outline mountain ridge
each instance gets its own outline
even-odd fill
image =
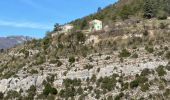
[[[5,37],[0,37],[0,49],[6,49],[14,46],[20,44],[24,43],[24,42],[32,40],[32,38],[27,36],[7,36]]]

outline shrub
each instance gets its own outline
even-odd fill
[[[145,91],[149,90],[149,84],[147,82],[146,84],[142,84],[141,87],[141,91],[143,92],[147,92]]]
[[[170,89],[166,89],[164,93],[162,94],[166,97],[170,96]]]
[[[168,51],[165,56],[167,59],[170,59],[170,51]]]
[[[94,82],[96,82],[96,75],[93,74],[92,78],[91,76],[91,81]]]
[[[138,54],[136,53],[132,55],[132,58],[138,58]]]
[[[166,25],[164,23],[160,23],[160,27],[161,29],[165,29],[166,27]]]
[[[22,96],[16,91],[10,90],[9,92],[8,90],[6,97],[5,96],[4,100],[9,100],[18,99]]]
[[[108,96],[107,100],[113,100],[113,97],[112,96]]]
[[[59,60],[57,60],[57,67],[60,67],[63,63]]]
[[[38,74],[38,71],[34,69],[33,69],[29,72],[32,74]]]
[[[148,36],[149,33],[146,29],[143,33],[144,36]]]
[[[43,89],[43,93],[46,97],[47,96],[50,94],[52,88],[50,84],[48,82],[45,86],[44,91]]]
[[[131,54],[128,50],[124,49],[120,52],[119,57],[129,57]]]
[[[139,81],[135,80],[131,82],[130,85],[130,86],[132,89],[138,87],[139,85]]]
[[[1,91],[0,93],[0,99],[3,100],[4,96],[4,95]]]
[[[33,84],[27,91],[28,92],[28,96],[27,99],[29,99],[33,100],[35,95],[36,95],[36,88]]]
[[[86,38],[84,34],[81,32],[77,33],[76,34],[77,42],[85,43],[83,42],[85,42],[85,38]]]
[[[164,76],[166,73],[165,69],[164,71],[164,66],[161,65],[159,66],[158,67],[156,70],[159,76]]]
[[[56,88],[51,88],[51,94],[56,95],[58,92]]]
[[[43,89],[43,93],[46,97],[47,96],[50,94],[56,95],[58,92],[55,88],[51,87],[51,86],[48,82],[45,86],[44,91]]]
[[[77,89],[77,93],[80,95],[84,94],[83,93],[83,91],[82,87],[80,87]]]
[[[98,74],[100,72],[100,68],[98,68],[97,70]]]
[[[150,47],[146,46],[145,49],[147,51],[150,53],[153,53],[154,52],[154,48],[152,47]]]
[[[61,89],[59,93],[59,96],[63,98],[64,96],[65,98],[65,94],[67,92],[63,89]]]
[[[141,75],[142,76],[146,76],[150,74],[151,73],[150,69],[146,68],[142,70]]]
[[[167,19],[167,15],[166,12],[162,11],[159,11],[157,17],[159,20],[163,20]]]
[[[88,69],[89,70],[93,68],[93,65],[87,64],[89,65],[86,65],[85,64],[84,69]]]
[[[75,57],[71,56],[73,57],[69,57],[69,61],[71,64],[75,62]]]
[[[125,94],[121,92],[120,94],[115,97],[115,100],[120,100],[124,95]]]
[[[35,64],[38,65],[43,64],[45,61],[45,57],[43,57],[39,56],[36,60]]]
[[[167,66],[166,64],[166,68],[169,72],[170,70],[170,61]]]
[[[81,84],[81,80],[79,79],[73,79],[75,80],[68,79],[64,79],[63,83],[66,88],[72,86],[80,86]]]
[[[107,60],[108,60],[112,57],[108,56],[104,59]]]
[[[116,84],[116,79],[113,77],[104,77],[102,80],[98,81],[99,83],[101,81],[101,88],[104,90],[110,91],[113,90]]]
[[[166,45],[164,48],[165,51],[169,50],[169,49]]]
[[[66,98],[70,97],[74,97],[76,95],[76,91],[74,87],[68,87],[70,88],[66,88],[65,95]]]
[[[129,85],[129,83],[127,82],[123,84],[122,85],[122,90],[124,90],[128,89]]]

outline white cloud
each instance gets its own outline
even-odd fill
[[[0,20],[0,26],[5,26],[12,27],[25,28],[39,29],[43,29],[47,30],[51,29],[51,26],[50,25],[46,25],[38,23],[30,22],[20,22],[12,21]]]

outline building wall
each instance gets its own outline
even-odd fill
[[[101,21],[95,20],[91,22],[90,23],[90,31],[97,31],[102,30],[103,26]]]

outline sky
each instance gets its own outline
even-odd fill
[[[117,1],[118,0],[1,0],[0,3],[0,37],[15,35],[20,35],[29,36],[37,38],[41,38],[44,37],[46,32],[52,30],[55,23],[58,23],[63,24],[84,16],[88,15],[97,11],[98,7],[100,7],[104,8],[104,7]]]

